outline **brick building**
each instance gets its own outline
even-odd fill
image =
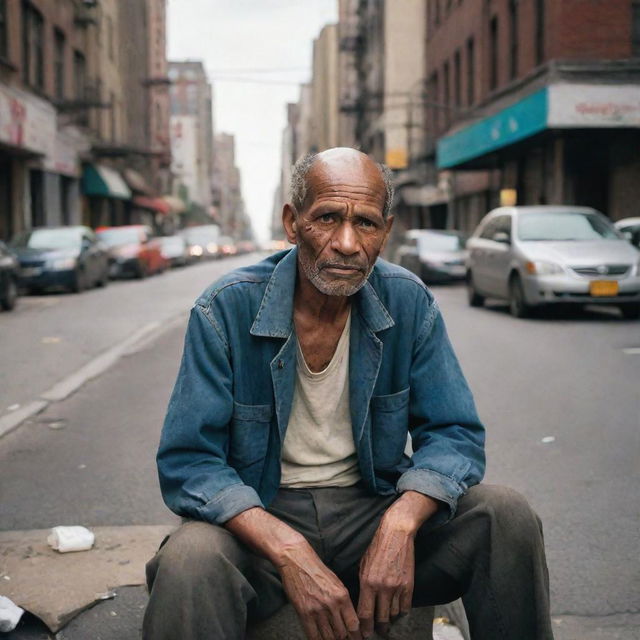
[[[558,203],[594,206],[616,220],[629,214],[629,205],[640,197],[640,3],[630,0],[430,0],[427,15],[427,96],[425,110],[428,134],[424,150],[426,156],[434,158],[447,186],[451,202],[447,210],[446,224],[470,231],[485,212],[502,201],[523,204]]]

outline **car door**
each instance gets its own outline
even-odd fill
[[[488,272],[489,267],[488,258],[488,253],[491,249],[491,239],[495,231],[497,225],[495,216],[487,220],[481,228],[479,234],[468,242],[469,256],[469,265],[475,289],[480,292],[486,294],[492,293],[490,276]]]
[[[490,244],[487,250],[487,276],[491,290],[496,295],[503,298],[508,297],[508,283],[512,252],[511,242],[512,232],[512,215],[500,215],[495,220],[495,227],[489,241]]]

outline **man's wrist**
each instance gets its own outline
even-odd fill
[[[439,507],[439,502],[430,497],[415,491],[406,491],[391,505],[384,515],[381,524],[386,528],[390,528],[398,532],[403,532],[410,536],[414,536],[425,521],[435,514]]]

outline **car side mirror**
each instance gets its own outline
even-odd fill
[[[622,234],[625,238],[627,240],[630,242],[633,242],[633,233],[630,231],[622,231]]]
[[[510,238],[508,234],[506,232],[500,231],[494,234],[492,238],[493,241],[505,244],[511,244]]]

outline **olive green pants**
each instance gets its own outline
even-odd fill
[[[414,606],[442,604],[462,597],[473,640],[549,640],[553,638],[550,622],[548,576],[540,521],[523,497],[511,490],[499,486],[480,485],[470,489],[459,501],[456,516],[446,524],[434,527],[426,523],[416,537],[416,560]],[[144,620],[143,635],[144,640],[242,640],[250,620],[265,619],[287,602],[278,573],[267,559],[256,556],[224,528],[198,521],[186,521],[165,543],[147,566],[147,579],[150,597]],[[359,562],[370,542],[385,511],[397,496],[372,496],[358,486],[348,488],[282,489],[268,510],[304,535],[326,565],[334,571],[350,591],[353,601],[357,604]]]

